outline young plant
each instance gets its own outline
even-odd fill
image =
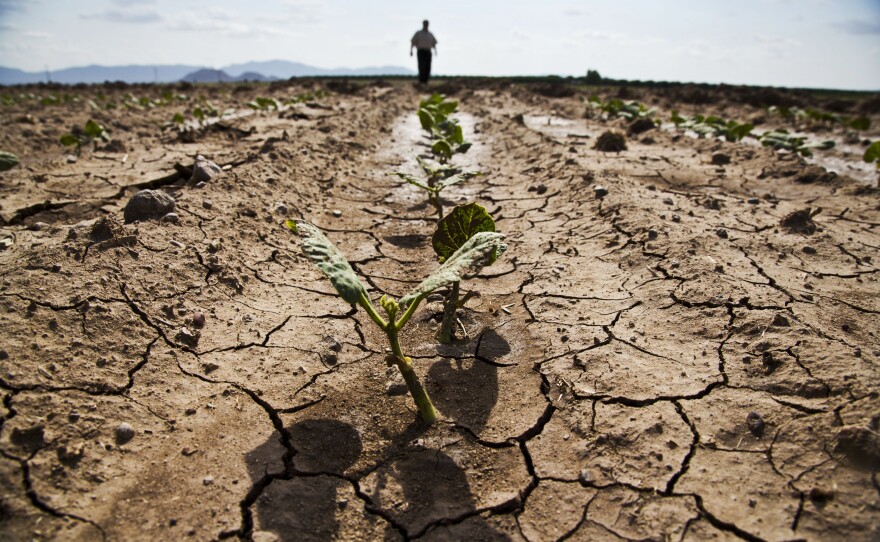
[[[805,136],[795,136],[783,129],[774,130],[766,132],[759,137],[759,140],[763,146],[771,147],[778,150],[783,149],[807,157],[812,156],[812,149],[825,150],[832,149],[835,145],[834,140],[830,140],[819,142],[809,142]]]
[[[428,176],[427,183],[423,182],[410,174],[399,172],[392,173],[405,181],[426,191],[429,204],[435,208],[438,220],[443,218],[443,208],[441,196],[441,191],[448,187],[465,181],[471,178],[481,175],[481,172],[461,172],[460,170],[441,164],[439,168],[433,168],[424,161],[418,160]]]
[[[598,96],[593,95],[589,97],[587,103],[590,108],[598,110],[607,118],[623,118],[629,121],[639,118],[648,118],[652,116],[656,110],[648,107],[636,101],[624,101],[617,98],[613,98],[604,103]]]
[[[15,154],[7,152],[0,151],[0,172],[8,171],[16,166],[20,163],[19,158]]]
[[[280,111],[283,106],[277,99],[269,97],[257,97],[252,101],[247,103],[247,106],[252,109],[258,111],[267,111],[271,110]]]
[[[442,264],[474,236],[483,232],[495,232],[495,222],[484,207],[474,203],[456,207],[446,216],[439,221],[432,237],[432,246]],[[440,343],[448,344],[452,342],[454,325],[456,321],[456,311],[463,306],[474,292],[470,292],[459,300],[459,281],[455,281],[451,285],[444,302],[443,316],[437,337]],[[502,244],[486,265],[493,263],[506,249]]]
[[[698,134],[700,138],[708,136],[715,137],[723,137],[730,142],[738,141],[751,134],[755,125],[748,123],[739,123],[734,120],[726,120],[717,116],[709,116],[695,115],[689,118],[681,117],[676,110],[672,110],[671,120],[679,130],[690,130]]]
[[[322,233],[318,228],[306,222],[288,220],[285,225],[303,239],[302,247],[305,254],[329,279],[340,296],[353,307],[360,306],[374,323],[386,334],[392,353],[384,359],[389,366],[396,365],[401,373],[423,421],[430,424],[437,420],[438,414],[414,370],[411,358],[404,355],[399,340],[400,333],[422,300],[435,290],[475,275],[493,260],[497,252],[506,248],[501,241],[504,236],[498,233],[484,232],[474,236],[453,254],[436,270],[418,285],[415,289],[398,300],[383,295],[379,302],[387,316],[387,320],[378,313],[364,287],[345,257]]]
[[[96,146],[98,141],[109,142],[111,137],[103,126],[90,119],[81,130],[77,128],[71,133],[63,134],[60,138],[60,142],[66,147],[74,147],[78,155],[83,146],[89,145]]]
[[[863,156],[863,160],[868,163],[875,163],[879,171],[880,169],[880,141],[875,141],[867,148]]]
[[[457,110],[458,102],[446,100],[442,94],[434,94],[429,98],[420,102],[418,114],[422,128],[428,132],[433,141],[431,148],[432,153],[443,163],[447,162],[454,154],[467,152],[472,144],[465,140],[462,128],[456,119],[449,116]]]

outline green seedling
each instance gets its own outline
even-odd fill
[[[813,156],[812,149],[823,150],[827,150],[835,147],[835,142],[831,140],[816,142],[811,142],[804,136],[795,136],[783,129],[774,130],[766,132],[758,138],[762,145],[767,147],[771,147],[777,150],[786,150],[807,157]]]
[[[0,151],[0,172],[8,171],[16,166],[20,163],[19,158],[14,154],[6,152]]]
[[[428,132],[432,140],[431,151],[440,161],[444,163],[451,159],[454,154],[467,152],[472,144],[465,140],[462,128],[456,119],[449,116],[457,110],[458,102],[446,100],[442,94],[434,94],[429,98],[420,102],[418,113],[419,120],[423,129]]]
[[[401,172],[390,173],[409,183],[422,189],[427,193],[428,203],[434,207],[437,213],[438,220],[443,218],[443,208],[441,196],[441,192],[448,187],[466,181],[471,178],[481,175],[481,172],[463,172],[457,169],[441,164],[439,168],[436,168],[423,161],[419,160],[428,177],[427,183],[409,174]]]
[[[504,250],[503,235],[489,232],[479,233],[471,238],[413,290],[398,300],[384,294],[378,302],[388,317],[387,321],[377,312],[365,288],[342,253],[323,234],[318,228],[306,222],[289,220],[284,224],[303,239],[302,247],[305,254],[328,278],[342,299],[354,307],[360,306],[369,317],[386,335],[392,352],[385,359],[387,364],[397,366],[418,409],[419,415],[426,424],[431,424],[438,418],[438,414],[414,370],[411,358],[405,356],[399,341],[400,333],[421,302],[433,291],[474,275],[491,262],[497,253]]]
[[[247,103],[247,106],[256,111],[268,111],[273,110],[277,111],[281,110],[283,106],[277,99],[269,97],[258,97]]]
[[[629,121],[639,118],[647,118],[652,116],[657,111],[653,108],[650,108],[636,101],[624,101],[617,98],[613,98],[604,102],[597,96],[593,95],[588,98],[587,105],[591,108],[600,111],[605,118],[623,118]]]
[[[755,125],[748,123],[739,123],[734,120],[726,120],[717,116],[709,116],[695,115],[689,118],[681,117],[676,110],[672,111],[671,119],[677,128],[684,131],[689,130],[697,133],[700,138],[708,136],[715,137],[724,137],[724,139],[731,142],[738,141],[751,134]]]
[[[432,237],[432,246],[442,264],[474,236],[483,232],[495,232],[495,222],[483,206],[473,203],[455,207],[448,215],[438,221],[437,227]],[[442,321],[437,336],[439,342],[449,345],[452,341],[454,325],[456,321],[456,311],[463,306],[474,293],[473,290],[459,300],[460,281],[455,281],[451,285],[444,301],[444,308]],[[501,246],[486,265],[493,263],[503,252],[506,247]]]
[[[798,121],[805,120],[817,124],[824,124],[830,126],[838,124],[843,125],[854,130],[863,131],[868,130],[871,125],[871,121],[866,117],[849,117],[829,112],[822,111],[809,108],[803,109],[795,107],[784,107],[772,106],[767,109],[769,115],[778,115],[789,121]]]
[[[81,130],[77,129],[72,133],[63,134],[60,138],[60,142],[66,147],[74,147],[78,155],[82,147],[88,145],[97,146],[98,142],[110,142],[109,132],[100,124],[90,119]]]
[[[877,168],[880,169],[880,141],[875,141],[867,148],[863,156],[863,161],[870,163],[875,163]]]

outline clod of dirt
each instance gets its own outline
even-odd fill
[[[539,195],[546,193],[548,189],[546,185],[542,183],[538,183],[540,184],[534,186],[530,186],[528,189],[529,192],[535,192]]]
[[[213,206],[213,204],[212,200],[208,199],[204,199],[202,203],[203,208],[207,209],[211,209]]]
[[[192,317],[192,326],[198,329],[204,327],[206,319],[204,313],[200,312],[195,312]]]
[[[842,453],[856,465],[873,470],[880,470],[880,437],[877,432],[865,427],[851,425],[842,427],[838,434],[838,441],[834,452]]]
[[[730,156],[726,154],[722,153],[714,153],[711,158],[711,163],[714,165],[718,165],[720,166],[730,164],[731,160]]]
[[[806,254],[813,255],[817,254],[817,250],[813,247],[809,245],[806,245],[802,247],[802,251]]]
[[[511,118],[516,123],[525,126],[525,122],[524,115],[522,114],[518,114]]]
[[[178,213],[168,213],[162,217],[162,222],[178,223],[180,220]]]
[[[274,213],[280,215],[287,215],[289,211],[288,207],[283,203],[282,202],[278,202],[277,204],[276,202],[274,209]]]
[[[747,415],[746,422],[749,431],[756,437],[760,439],[763,435],[765,427],[765,423],[761,415],[756,412],[751,412]]]
[[[174,338],[184,344],[191,346],[195,346],[198,342],[199,338],[199,333],[191,331],[187,327],[183,326],[179,330]]]
[[[627,149],[625,136],[621,133],[610,131],[606,131],[599,136],[593,148],[603,152],[620,152]]]
[[[726,239],[729,237],[727,230],[723,228],[720,228],[716,230],[716,234],[719,238]]]
[[[133,439],[135,435],[135,430],[129,423],[123,422],[118,425],[115,430],[115,438],[117,445],[125,444]]]
[[[642,117],[635,120],[628,126],[627,131],[628,135],[637,135],[653,129],[656,127],[655,123],[651,120],[647,118]]]
[[[809,499],[813,502],[819,504],[824,504],[834,499],[834,493],[833,489],[824,488],[820,487],[815,487],[810,490],[809,495]]]
[[[156,218],[160,218],[173,211],[175,207],[175,201],[171,196],[164,192],[156,190],[146,189],[135,194],[126,205],[124,209],[124,219],[126,223]]]
[[[817,228],[816,224],[812,219],[815,215],[819,213],[821,209],[815,209],[807,208],[801,210],[795,211],[787,215],[781,220],[780,225],[784,228],[792,232],[806,235],[810,235],[816,232]]]
[[[790,322],[785,316],[781,314],[776,314],[772,322],[772,326],[783,327],[790,327]]]
[[[795,182],[803,184],[824,183],[830,183],[836,179],[837,174],[833,172],[829,172],[824,168],[819,166],[811,165],[804,169],[805,170],[794,178]]]
[[[596,198],[601,199],[605,197],[608,193],[608,189],[602,186],[595,186],[593,189],[594,194]]]
[[[220,166],[198,154],[194,165],[192,175],[189,180],[190,183],[194,184],[202,182],[208,182],[221,176],[223,172]]]
[[[33,452],[45,446],[45,433],[43,425],[37,425],[25,429],[13,428],[10,437],[12,443],[30,452]]]

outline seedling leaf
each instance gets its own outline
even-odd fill
[[[437,181],[434,188],[439,191],[449,186],[455,185],[477,176],[481,175],[481,172],[462,172]]]
[[[451,256],[473,236],[481,232],[495,232],[495,222],[483,206],[473,203],[464,205],[458,206],[438,222],[437,228],[432,237],[432,246],[442,262]]]
[[[316,226],[304,221],[293,221],[289,220],[284,224],[303,239],[303,251],[330,280],[335,289],[344,300],[352,305],[357,305],[366,294],[366,290],[354,272],[344,255],[323,234]]]
[[[75,136],[71,134],[65,134],[60,137],[60,141],[63,146],[76,146],[80,144],[80,140]]]
[[[7,171],[19,164],[19,159],[16,155],[12,153],[4,152],[0,151],[0,172]]]
[[[863,156],[863,160],[868,163],[875,162],[877,163],[878,168],[880,168],[880,141],[875,141],[867,148]]]
[[[394,172],[393,175],[395,175],[402,179],[408,183],[416,186],[430,192],[434,192],[435,188],[429,186],[423,183],[413,176],[412,175],[400,172]]]
[[[423,298],[433,291],[437,289],[476,275],[482,268],[490,263],[508,247],[500,241],[504,238],[503,234],[492,232],[480,232],[473,236],[444,262],[437,270],[424,280],[412,291],[399,300],[399,304],[402,309]]]

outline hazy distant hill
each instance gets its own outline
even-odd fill
[[[101,83],[107,81],[124,81],[129,83],[174,82],[182,80],[193,81],[197,74],[200,82],[285,79],[297,76],[335,75],[341,76],[352,75],[412,75],[413,70],[397,66],[386,66],[359,68],[343,68],[325,69],[290,61],[274,60],[229,65],[219,70],[191,65],[149,65],[103,66],[94,65],[49,71],[49,77],[52,82],[69,84],[82,83]],[[45,72],[27,72],[19,69],[0,67],[0,85],[28,84],[47,81]]]

